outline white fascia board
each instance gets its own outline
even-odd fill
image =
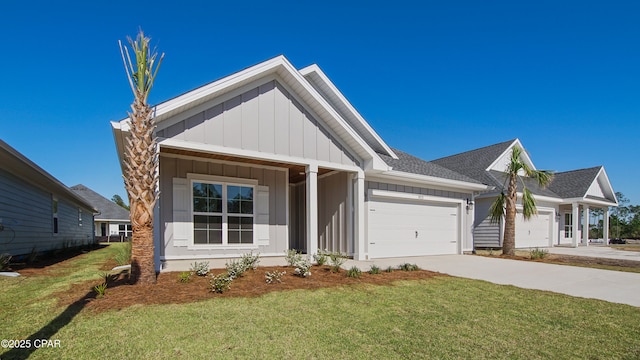
[[[533,196],[534,200],[539,201],[544,201],[544,202],[560,204],[564,202],[564,200],[563,199],[545,196],[540,195],[536,195],[534,194]],[[489,193],[484,193],[476,196],[475,198],[478,199],[493,198],[498,196],[499,192],[487,192]],[[522,192],[517,192],[517,195],[516,195],[518,199],[522,199]]]
[[[312,165],[318,167],[343,171],[354,172],[360,171],[360,167],[341,164],[289,156],[276,154],[272,154],[258,151],[225,147],[223,146],[199,143],[175,139],[158,139],[158,143],[161,148],[170,148],[174,149],[232,156],[243,158],[299,165]]]
[[[332,92],[353,115],[355,118],[369,133],[387,152],[393,159],[398,159],[397,155],[393,151],[362,116],[353,106],[319,67],[317,64],[313,64],[298,71],[304,76],[313,73],[317,74]]]
[[[497,162],[510,152],[514,146],[518,145],[523,151],[521,155],[524,155],[524,159],[523,159],[525,163],[528,163],[532,170],[536,170],[536,168],[529,155],[527,151],[523,146],[518,138],[516,138],[512,144],[499,156],[485,169],[485,171],[489,171],[490,170],[495,166]]]
[[[583,197],[581,198],[572,198],[562,199],[562,203],[565,204],[571,204],[576,203],[589,205],[606,206],[610,206],[614,207],[618,206],[618,205],[617,201],[616,203],[609,201],[604,201],[595,199],[591,199]]]
[[[424,175],[414,174],[392,170],[377,174],[371,174],[373,178],[378,177],[383,179],[411,181],[418,184],[440,186],[451,188],[474,191],[490,190],[492,188],[483,184],[478,184],[455,180],[446,179],[442,178]]]
[[[124,147],[124,142],[125,134],[129,129],[128,122],[126,125],[126,130],[123,129],[122,123],[113,121],[111,123],[112,129],[112,133],[116,147],[116,151],[118,156],[118,159],[121,169],[123,169]]]

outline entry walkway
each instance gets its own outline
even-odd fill
[[[380,259],[365,261],[350,260],[343,265],[344,269],[356,265],[363,271],[368,271],[371,265],[375,264],[383,269],[389,266],[395,266],[404,263],[416,264],[423,269],[444,273],[454,276],[487,281],[498,284],[513,285],[522,288],[544,290],[580,297],[597,299],[640,307],[640,273],[633,273],[560,265],[523,261],[493,258],[470,255],[444,255],[440,256],[427,256]]]

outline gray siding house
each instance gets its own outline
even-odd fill
[[[77,246],[94,243],[93,216],[96,209],[44,170],[0,139],[0,253],[8,253],[13,256],[27,254],[33,251],[41,252],[67,246]]]
[[[94,226],[96,239],[99,241],[122,241],[130,238],[132,231],[129,215],[129,211],[120,206],[89,188],[81,184],[78,184],[69,188],[96,208],[98,212],[94,216]]]

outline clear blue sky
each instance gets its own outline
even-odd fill
[[[560,171],[604,165],[615,190],[623,192],[635,204],[640,203],[640,20],[640,1],[584,1],[417,1],[413,2],[329,1],[254,2],[176,1],[123,1],[66,3],[47,1],[4,1],[0,15],[0,83],[2,94],[0,105],[0,137],[70,187],[81,182],[110,199],[113,194],[125,195],[109,121],[124,118],[132,99],[116,42],[135,35],[140,26],[166,55],[149,101],[154,104],[282,53],[299,69],[316,62],[389,145],[429,160],[519,137],[538,168]]]

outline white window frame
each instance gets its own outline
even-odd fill
[[[564,218],[564,238],[567,239],[571,239],[573,236],[572,231],[573,233],[573,214],[568,212],[566,212]]]
[[[189,243],[188,247],[194,249],[258,249],[257,238],[257,226],[256,201],[258,184],[258,180],[250,179],[226,177],[197,174],[187,174],[188,183],[190,227],[188,231]],[[193,208],[193,187],[194,183],[200,183],[217,184],[222,185],[222,244],[196,244],[194,233],[194,215],[211,215],[212,213],[195,212]],[[250,216],[247,214],[239,214],[231,213],[230,216],[251,217],[253,221],[252,244],[228,244],[228,220],[229,214],[227,210],[227,186],[236,186],[251,187],[253,191],[252,212]]]

